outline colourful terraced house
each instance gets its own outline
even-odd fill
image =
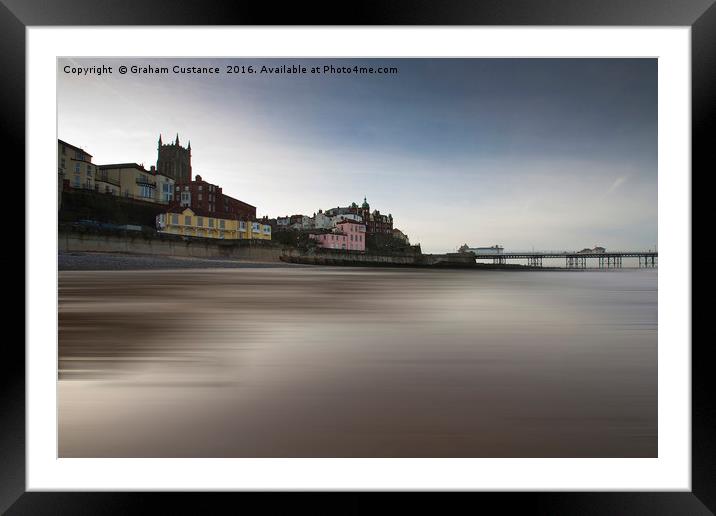
[[[197,214],[189,208],[185,208],[182,212],[168,212],[157,215],[156,220],[157,231],[163,233],[203,238],[210,238],[230,240],[247,239],[271,240],[271,226],[257,221],[249,221],[202,216]]]

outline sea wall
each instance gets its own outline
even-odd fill
[[[315,265],[373,266],[475,266],[474,257],[456,254],[428,255],[414,253],[398,254],[374,254],[369,252],[363,253],[347,251],[325,250],[316,250],[306,253],[296,249],[284,249],[280,259],[285,262]]]
[[[59,230],[58,235],[58,252],[103,252],[203,258],[227,258],[251,261],[278,262],[283,247],[269,241],[247,240],[225,241],[197,238],[183,238],[178,236],[129,231],[93,231]]]

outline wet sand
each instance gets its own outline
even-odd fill
[[[536,272],[296,267],[249,267],[228,269],[61,271],[59,275],[59,455],[63,457],[654,457],[657,453],[657,273],[653,270]]]

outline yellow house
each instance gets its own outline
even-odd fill
[[[60,181],[68,180],[70,188],[94,190],[95,186],[94,180],[96,167],[92,162],[92,156],[84,150],[80,148],[58,139],[58,173]]]
[[[245,238],[257,239],[266,240],[271,240],[271,226],[267,224],[264,224],[258,221],[254,221],[246,224]]]
[[[256,239],[271,240],[271,226],[258,222],[250,222],[231,219],[216,218],[198,215],[190,208],[186,208],[180,213],[170,212],[157,215],[156,226],[158,232],[186,236],[231,240],[236,239]]]
[[[97,170],[96,179],[98,186],[97,191],[151,202],[166,204],[172,200],[174,187],[174,180],[156,172],[154,167],[147,171],[142,165],[134,163],[124,163],[120,164],[100,165]]]

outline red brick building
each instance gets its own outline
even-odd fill
[[[366,230],[367,234],[373,234],[377,233],[382,234],[392,234],[393,230],[393,219],[391,214],[383,215],[377,210],[374,210],[371,214],[369,205],[365,197],[364,200],[360,208],[356,208],[355,212],[361,216],[366,224]]]
[[[386,234],[392,234],[393,230],[393,221],[392,214],[384,215],[377,210],[370,212],[370,206],[364,197],[364,201],[360,207],[355,202],[348,207],[338,207],[326,210],[326,215],[332,217],[345,214],[355,214],[360,216],[366,225],[366,234],[370,235],[375,233]]]
[[[198,215],[229,219],[244,220],[256,220],[256,207],[222,193],[222,188],[218,186],[203,180],[201,176],[197,175],[194,180],[184,183],[175,185],[175,193],[171,208],[178,209],[189,207]]]

